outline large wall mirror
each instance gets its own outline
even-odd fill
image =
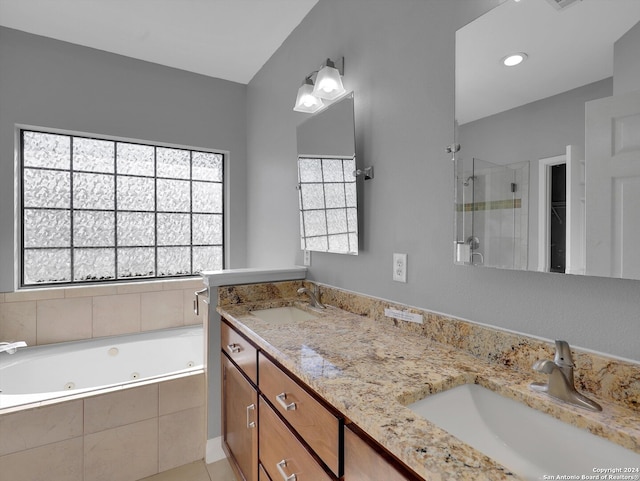
[[[356,166],[354,111],[354,95],[351,93],[301,123],[297,128],[298,170],[298,180],[300,215],[301,245],[302,250],[327,252],[358,255],[358,227]]]
[[[508,0],[456,32],[456,141],[461,147],[455,155],[455,262],[468,265],[634,279],[640,279],[640,71],[640,0]],[[514,53],[524,61],[509,67],[503,62]]]

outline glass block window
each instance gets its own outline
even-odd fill
[[[21,281],[23,286],[185,276],[223,268],[223,189],[223,154],[184,148],[173,148],[139,143],[21,129],[21,180],[22,244]]]
[[[354,158],[322,158],[300,157],[298,161],[301,240],[301,249],[306,250],[358,254],[356,177],[352,174],[356,170]]]

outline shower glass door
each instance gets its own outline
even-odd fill
[[[469,163],[459,162],[456,168],[456,262],[460,263],[514,269],[527,269],[528,200],[528,162],[505,165],[499,165],[475,158]]]

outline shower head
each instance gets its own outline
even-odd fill
[[[477,177],[475,176],[469,176],[463,183],[464,186],[469,186],[471,181],[475,181]]]

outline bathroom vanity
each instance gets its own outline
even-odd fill
[[[232,327],[228,321],[223,321],[221,328],[223,383],[223,431],[224,447],[238,478],[248,481],[277,479],[292,480],[299,478],[321,481],[329,481],[345,474],[345,479],[359,480],[374,479],[384,473],[383,479],[390,481],[416,480],[422,479],[409,473],[402,474],[406,469],[394,466],[400,463],[388,455],[384,458],[380,446],[353,425],[345,427],[345,417],[309,387]]]
[[[223,444],[239,480],[255,481],[306,480],[412,480],[447,479],[500,480],[535,479],[526,474],[521,476],[408,408],[413,403],[434,394],[466,384],[476,385],[580,428],[590,437],[611,441],[634,463],[640,459],[640,412],[638,408],[640,372],[638,364],[575,350],[577,386],[601,403],[603,412],[590,412],[555,400],[528,387],[532,381],[544,381],[545,377],[530,368],[536,359],[554,357],[551,343],[321,285],[321,299],[327,309],[311,309],[306,298],[296,295],[297,288],[313,286],[304,280],[287,282],[221,287],[218,292],[218,311],[222,317],[223,405]],[[607,467],[595,458],[584,457],[589,467],[584,473],[541,472],[537,475],[593,474],[592,469]],[[423,324],[411,323],[384,316],[390,310],[412,318],[422,317]],[[271,318],[263,313],[275,308],[288,316]],[[540,444],[555,440],[537,438]]]

